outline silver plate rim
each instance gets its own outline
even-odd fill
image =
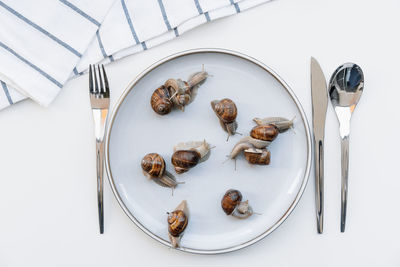
[[[297,97],[287,83],[268,66],[254,58],[240,52],[221,48],[197,48],[187,50],[172,54],[157,61],[148,67],[133,79],[128,85],[113,107],[108,123],[107,127],[105,143],[105,157],[106,171],[112,191],[118,203],[125,213],[138,228],[151,237],[167,247],[171,247],[170,242],[154,234],[138,221],[125,205],[116,188],[111,171],[109,155],[109,147],[110,137],[114,122],[119,109],[126,97],[138,82],[150,72],[161,65],[171,60],[181,57],[193,54],[206,53],[215,53],[231,55],[248,61],[258,66],[274,77],[283,87],[288,93],[298,108],[306,132],[307,146],[307,161],[302,183],[299,191],[288,209],[275,224],[270,227],[262,234],[250,240],[238,245],[226,248],[220,249],[203,250],[181,247],[176,249],[178,250],[190,253],[207,255],[227,253],[239,250],[249,246],[261,240],[270,234],[284,222],[294,209],[303,195],[309,179],[311,166],[311,151],[312,147],[311,138],[311,132],[308,121],[302,106]]]

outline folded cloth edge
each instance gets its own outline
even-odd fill
[[[28,98],[30,98],[42,106],[48,107],[58,94],[60,90],[51,92],[46,92],[47,95],[33,95],[25,90],[15,82],[11,80],[6,76],[0,72],[0,80],[4,81],[9,86],[23,94]],[[199,15],[188,19],[179,24],[174,30],[164,32],[145,41],[150,42],[159,38],[160,42],[156,41],[148,48],[153,47],[179,36],[176,33],[179,28],[186,23],[202,16],[206,17],[205,21],[192,26],[186,27],[182,33],[201,25],[211,21],[208,13],[213,11],[201,12],[199,11]],[[235,8],[237,12],[227,13],[221,16],[217,16],[211,20],[215,20],[241,12],[239,5],[245,3],[243,10],[246,10],[264,3],[272,1],[273,0],[248,0],[234,1],[230,0],[231,3],[217,9],[225,9],[231,7]],[[146,49],[141,50],[132,48],[135,46],[130,46],[123,48],[112,54],[97,61],[106,64],[114,61],[113,58],[114,54],[117,60],[118,59],[137,53]],[[63,84],[63,86],[67,83],[69,79],[74,78],[81,75],[87,71],[87,69],[76,70],[79,63],[71,69],[72,76]],[[92,43],[96,38],[97,32],[93,34]],[[175,35],[170,35],[172,31]],[[96,30],[99,31],[100,28]],[[0,109],[4,107],[0,107]]]

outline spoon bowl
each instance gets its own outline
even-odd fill
[[[332,103],[334,107],[338,106],[351,108],[351,112],[353,112],[361,96],[363,90],[364,84],[364,76],[361,68],[357,65],[353,63],[345,63],[337,68],[333,74],[330,81],[329,86],[329,95]]]
[[[341,166],[342,170],[341,203],[341,232],[345,231],[346,214],[347,206],[348,178],[349,152],[349,146],[350,124],[351,116],[362,94],[364,86],[364,76],[361,68],[357,64],[351,63],[345,63],[337,68],[332,75],[329,84],[329,96],[336,113],[340,126],[341,148]]]

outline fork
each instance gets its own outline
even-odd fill
[[[100,234],[104,234],[104,220],[103,197],[103,177],[104,155],[104,138],[105,128],[108,112],[110,102],[109,95],[109,86],[108,81],[104,67],[104,65],[99,66],[93,65],[95,66],[89,65],[89,89],[91,106],[93,114],[95,129],[96,144],[97,184],[98,211],[99,219]],[[98,72],[98,77],[96,74],[96,68]]]

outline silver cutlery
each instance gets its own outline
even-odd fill
[[[317,229],[318,233],[322,234],[323,230],[324,200],[324,141],[325,123],[328,100],[326,81],[325,77],[319,64],[316,59],[312,57],[310,66],[311,70],[311,83],[312,103],[314,147],[315,175],[315,189],[316,207]]]
[[[100,234],[104,234],[104,219],[103,196],[103,177],[104,155],[104,138],[105,128],[108,112],[110,102],[109,95],[109,86],[105,70],[103,65],[99,66],[93,65],[95,66],[90,65],[89,70],[89,89],[91,106],[93,114],[95,128],[96,146],[97,182],[98,213],[99,217]]]
[[[345,230],[346,215],[347,205],[348,183],[349,155],[349,145],[350,125],[351,117],[363,91],[364,83],[364,76],[362,70],[358,65],[351,63],[347,63],[338,67],[332,75],[329,85],[329,95],[337,116],[339,122],[339,126],[341,141],[341,221],[340,228],[343,233]]]

